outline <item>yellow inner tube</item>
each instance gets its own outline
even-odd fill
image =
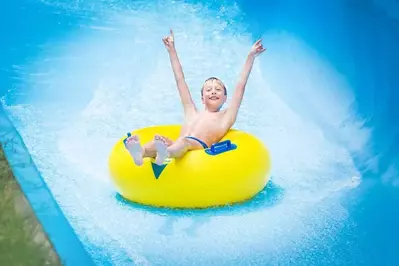
[[[126,199],[141,204],[161,207],[184,208],[202,208],[232,204],[250,199],[263,189],[269,180],[271,165],[270,154],[262,142],[250,134],[231,128],[224,138],[211,149],[190,151],[180,159],[169,159],[161,166],[155,165],[153,158],[145,158],[143,165],[137,167],[124,145],[124,138],[122,138],[114,145],[109,158],[110,175],[120,195]],[[146,143],[152,140],[155,134],[163,135],[175,141],[179,136],[181,126],[176,125],[146,127],[130,133],[138,135],[142,144]],[[207,154],[222,150],[219,154],[213,155]],[[222,149],[231,149],[226,151]]]

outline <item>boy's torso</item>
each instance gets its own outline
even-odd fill
[[[182,127],[180,135],[182,137],[191,136],[199,139],[206,143],[209,146],[219,141],[226,134],[230,127],[226,121],[225,115],[226,111],[225,110],[213,113],[207,112],[198,112],[190,117],[186,117],[185,122]]]

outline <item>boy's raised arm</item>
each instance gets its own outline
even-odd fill
[[[191,96],[189,89],[185,80],[184,73],[177,54],[174,44],[174,37],[173,32],[174,31],[170,30],[170,36],[167,36],[162,39],[168,52],[175,79],[178,89],[181,100],[184,108],[184,113],[188,114],[196,111],[196,108]]]
[[[230,103],[226,111],[227,119],[230,124],[234,124],[242,101],[248,79],[252,69],[255,58],[266,50],[262,45],[259,39],[252,47],[250,52],[247,57],[243,68],[238,80],[235,90]]]

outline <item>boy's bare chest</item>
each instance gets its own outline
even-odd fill
[[[215,129],[216,130],[223,127],[223,115],[222,113],[218,113],[216,114],[200,114],[198,115],[193,119],[189,122],[191,128],[202,128],[205,130]]]

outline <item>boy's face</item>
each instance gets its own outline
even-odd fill
[[[226,102],[226,98],[224,86],[220,81],[216,80],[209,80],[204,83],[202,90],[202,101],[204,105],[205,103],[206,108],[211,110],[214,111],[218,111],[222,105]]]

